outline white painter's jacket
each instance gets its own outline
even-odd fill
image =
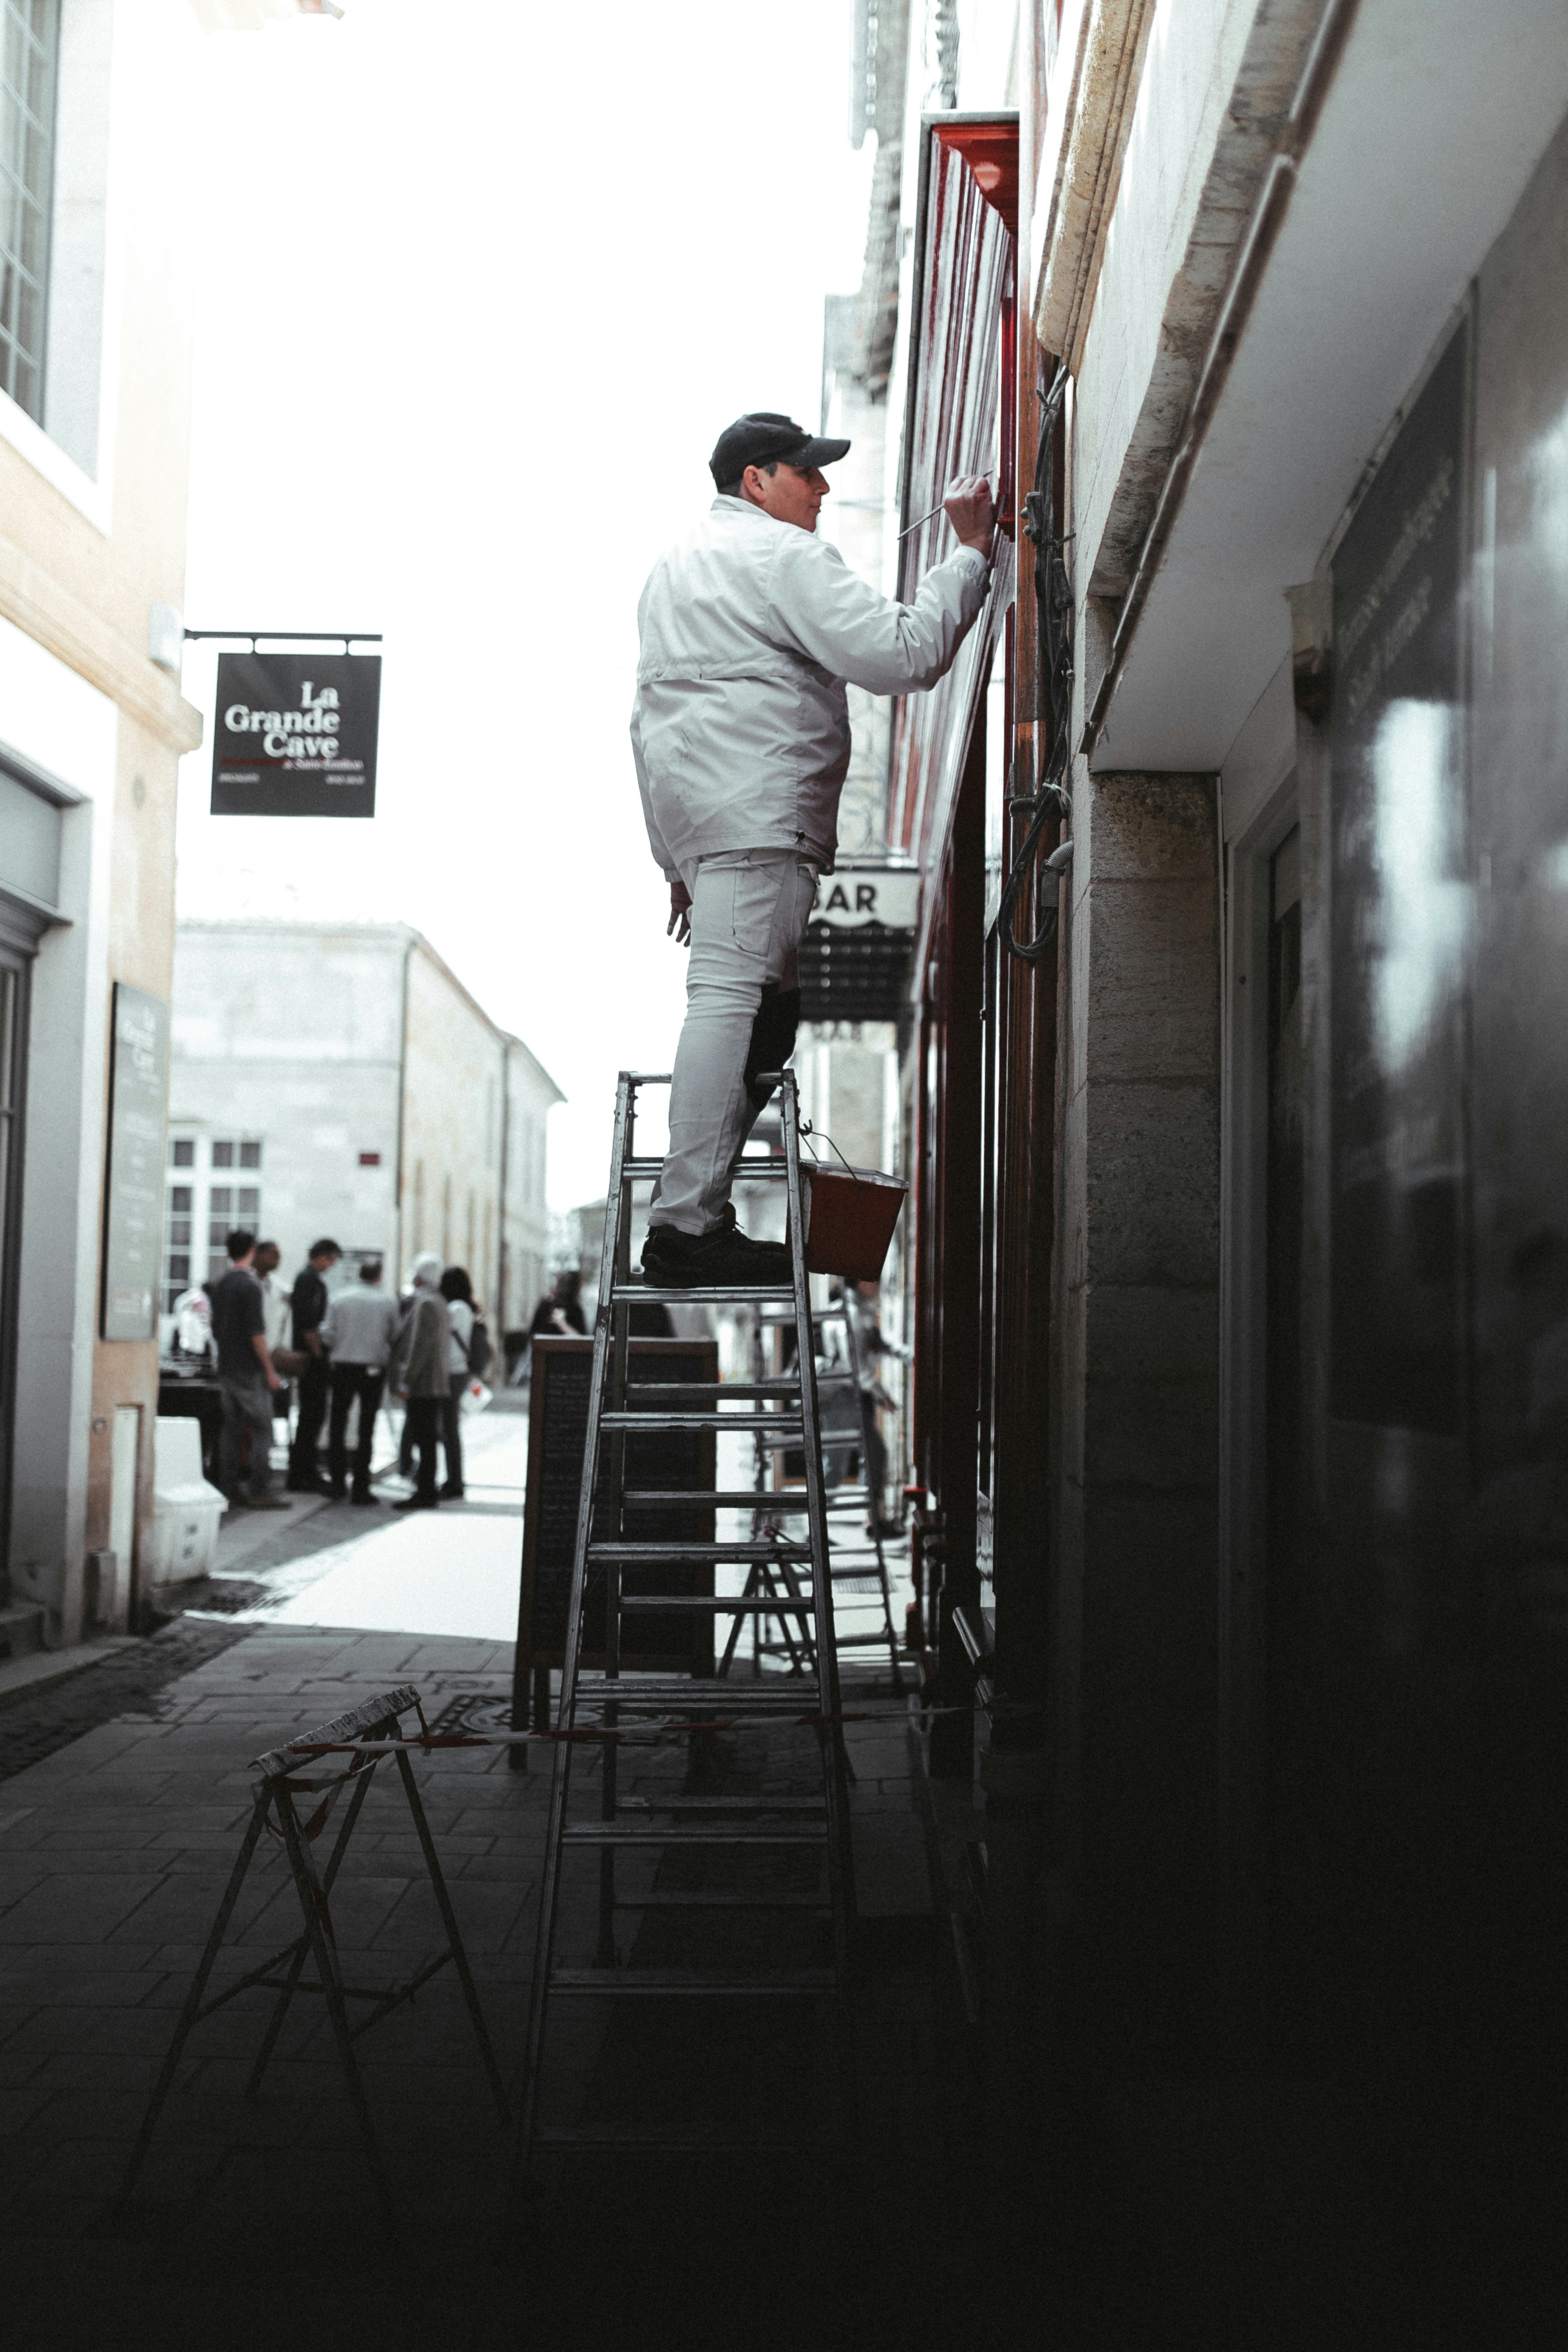
[[[837,842],[837,810],[851,750],[845,684],[888,695],[926,689],[944,675],[984,599],[989,568],[982,553],[964,548],[927,574],[910,605],[883,597],[850,570],[832,542],[773,518],[749,502],[721,494],[694,530],[654,566],[639,603],[640,660],[630,733],[652,854],[668,878],[690,877],[700,856],[748,848],[795,848],[829,865]]]

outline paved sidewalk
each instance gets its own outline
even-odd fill
[[[907,2342],[915,2314],[968,2307],[973,2272],[949,2183],[956,2046],[926,1876],[926,1837],[909,1736],[897,1721],[853,1733],[857,1863],[867,1924],[859,2023],[862,2155],[836,2177],[810,2158],[752,2168],[685,2159],[566,2159],[521,2235],[502,2200],[507,2151],[450,1969],[361,2043],[370,2098],[406,2226],[395,2256],[382,2236],[324,2017],[298,2001],[259,2098],[242,2095],[270,1997],[247,1993],[198,2029],[131,2210],[108,2218],[115,2188],[250,1810],[249,1757],[401,1680],[420,1688],[429,1714],[505,1697],[510,1653],[500,1642],[185,1619],[134,1654],[157,1662],[112,1714],[0,1784],[0,2308],[28,2326],[28,2345],[412,2343],[484,2347],[615,2338],[630,2347],[772,2341],[774,2323],[819,2345]],[[549,1771],[510,1771],[503,1750],[450,1750],[416,1768],[504,2072],[516,2075],[525,2017]],[[440,1948],[439,1926],[395,1780],[382,1773],[368,1801],[331,1905],[349,1982],[386,1982]],[[265,1841],[239,1907],[226,1969],[238,1975],[297,1933],[295,1897],[276,1843]],[[721,2042],[729,2096],[744,2106],[752,2055],[731,2038]],[[581,2088],[605,2063],[603,2031],[580,2044]],[[170,1654],[195,1639],[226,1645],[195,1663]],[[74,1680],[102,1686],[110,1662]]]

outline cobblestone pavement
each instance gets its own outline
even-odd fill
[[[361,2042],[369,2097],[405,2225],[394,2249],[382,2234],[324,2017],[297,2002],[258,2098],[243,2095],[270,1997],[246,1993],[197,2029],[132,2203],[118,2219],[110,2210],[124,2163],[250,1810],[249,1757],[401,1680],[421,1689],[429,1713],[495,1708],[510,1685],[505,1643],[183,1620],[141,1649],[0,1715],[0,1740],[24,1741],[32,1711],[49,1717],[37,1753],[0,1790],[0,2305],[33,2345],[424,2343],[480,2347],[572,2344],[907,2344],[915,2319],[952,2310],[944,2341],[962,2345],[977,2315],[970,2242],[949,2189],[963,2042],[944,2000],[910,1738],[896,1721],[854,1733],[857,1866],[867,1924],[859,2012],[859,2152],[836,2170],[823,2159],[560,2158],[521,2217],[504,2199],[507,2149],[450,1969]],[[487,2015],[509,2081],[521,2061],[548,1785],[546,1769],[510,1770],[504,1750],[447,1751],[416,1768]],[[366,1804],[331,1907],[350,1983],[384,1984],[440,1948],[439,1924],[395,1780],[382,1774]],[[780,2056],[779,2038],[711,2028],[696,2005],[646,2053],[618,2017],[612,2040],[597,2002],[595,2019],[563,2041],[569,2102],[705,2077],[732,2113],[766,2105]],[[296,1901],[276,1843],[266,1839],[237,1911],[225,1971],[255,1966],[297,1932]]]
[[[249,1630],[179,1618],[148,1641],[121,1648],[86,1667],[77,1665],[54,1683],[35,1684],[0,1696],[0,1783],[42,1761],[62,1748],[121,1717],[156,1716],[158,1697],[170,1685],[241,1641]]]

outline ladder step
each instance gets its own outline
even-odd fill
[[[650,1909],[757,1910],[807,1909],[825,1915],[831,1915],[831,1900],[826,1895],[795,1892],[763,1895],[656,1890],[639,1897],[616,1896],[614,1908],[636,1912]]]
[[[679,1396],[710,1396],[739,1400],[793,1398],[798,1402],[802,1391],[799,1378],[782,1378],[777,1380],[747,1382],[723,1381],[637,1381],[629,1383],[628,1393],[668,1400]]]
[[[658,1430],[686,1431],[710,1430],[737,1433],[763,1432],[784,1443],[801,1439],[805,1428],[799,1415],[760,1413],[729,1413],[715,1412],[633,1412],[607,1411],[601,1414],[601,1428],[607,1431],[647,1433]],[[699,1489],[687,1499],[700,1504],[703,1498]]]
[[[667,1799],[643,1798],[623,1800],[621,1810],[626,1812],[687,1813],[717,1819],[722,1816],[747,1817],[762,1814],[790,1815],[821,1820],[826,1818],[826,1807],[820,1800],[758,1797],[751,1800],[731,1796],[692,1796],[677,1794]]]
[[[740,1561],[776,1561],[809,1565],[812,1556],[809,1546],[795,1544],[785,1545],[750,1540],[687,1543],[683,1542],[594,1541],[587,1551],[591,1561],[616,1560],[631,1564],[687,1560],[713,1562]]]
[[[568,1825],[562,1832],[564,1843],[591,1847],[683,1846],[821,1846],[826,1841],[826,1831],[820,1828],[738,1829],[697,1826],[665,1828],[651,1826],[636,1828],[600,1824]]]
[[[783,1157],[759,1158],[742,1159],[732,1170],[733,1181],[784,1181],[787,1173],[787,1165]],[[665,1164],[662,1160],[636,1158],[623,1163],[623,1177],[634,1181],[653,1180],[660,1174]]]
[[[703,1508],[729,1508],[742,1510],[805,1512],[810,1507],[805,1487],[795,1491],[752,1490],[626,1490],[622,1499],[626,1507],[677,1506],[690,1507],[699,1501]]]
[[[837,1991],[837,1981],[831,1969],[801,1970],[785,1977],[768,1979],[731,1978],[720,1973],[692,1969],[557,1969],[550,1978],[551,1991],[605,1998],[690,1996],[769,1998],[813,1996]]]
[[[619,1603],[622,1615],[664,1611],[680,1611],[735,1615],[756,1614],[794,1616],[816,1614],[816,1601],[813,1591],[804,1591],[796,1595],[782,1592],[769,1596],[654,1595],[623,1592]]]
[[[794,1299],[793,1285],[783,1283],[756,1286],[664,1286],[639,1284],[616,1284],[611,1290],[612,1304],[667,1303],[671,1304],[760,1304],[771,1300]]]

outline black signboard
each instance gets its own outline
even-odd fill
[[[909,970],[919,919],[921,878],[916,867],[844,864],[821,878],[808,927],[798,949],[802,1018],[812,1022],[897,1020],[905,1007]]]
[[[212,814],[370,818],[374,814],[381,656],[305,654],[220,654],[212,747]]]
[[[100,1334],[106,1340],[148,1340],[157,1336],[157,1300],[163,1228],[164,1146],[169,1053],[169,1008],[161,999],[118,982],[114,986]]]
[[[1339,1420],[1442,1433],[1457,1429],[1461,1411],[1462,1057],[1468,861],[1460,625],[1468,329],[1458,331],[1414,404],[1334,556],[1331,735],[1331,1413]]]
[[[540,1338],[533,1342],[529,1448],[513,1719],[521,1725],[531,1667],[561,1664],[563,1659],[595,1343],[586,1338]],[[691,1489],[693,1507],[628,1508],[623,1514],[621,1533],[627,1540],[713,1541],[711,1494],[715,1478],[714,1433],[662,1431],[625,1442],[625,1481],[627,1488]],[[712,1620],[702,1612],[627,1614],[622,1618],[621,1664],[628,1671],[712,1673]],[[649,1384],[718,1382],[716,1341],[636,1338],[629,1342],[628,1407],[652,1409]],[[683,1594],[712,1593],[712,1563],[691,1562],[624,1570],[624,1590]],[[585,1597],[582,1664],[603,1665],[605,1579],[591,1571]],[[605,1493],[608,1441],[601,1457],[599,1494]]]

